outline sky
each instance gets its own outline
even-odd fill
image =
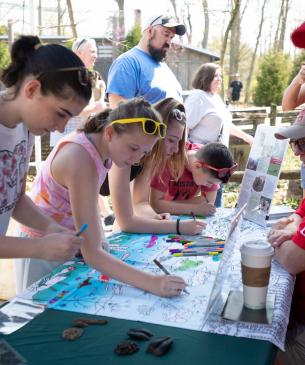
[[[105,20],[117,12],[117,3],[113,0],[72,0],[75,16],[78,23],[77,27],[79,36],[103,36],[109,29],[109,23]],[[28,7],[30,0],[0,0],[0,24],[6,24],[9,17],[17,20],[14,26],[16,31],[23,33],[29,33],[30,31]],[[171,12],[172,8],[169,0],[156,0],[152,1],[144,0],[125,0],[125,23],[127,31],[134,24],[134,9],[141,9],[142,15],[142,25],[146,23],[148,19],[151,15],[156,14],[156,9],[160,12]],[[254,48],[260,13],[260,6],[263,0],[248,0],[246,10],[243,18],[242,25],[241,40]],[[210,18],[210,39],[216,38],[220,39],[224,32],[224,28],[228,21],[227,17],[225,21],[223,9],[225,9],[229,0],[209,0]],[[261,53],[269,46],[271,35],[275,33],[281,0],[268,0],[263,31],[263,38],[260,47]],[[285,43],[285,50],[289,52],[295,52],[294,48],[291,44],[289,36],[292,30],[299,24],[305,20],[305,0],[290,0],[290,8],[289,17],[287,23],[287,31]],[[191,11],[193,27],[193,46],[199,46],[202,37],[203,27],[203,14],[200,0],[176,0],[179,8],[183,10],[184,1],[187,1],[191,7]],[[41,0],[43,6],[56,6],[57,0]],[[57,15],[45,12],[45,16],[49,17],[53,16],[55,23]],[[38,5],[38,0],[34,0]],[[245,4],[245,0],[241,2]]]

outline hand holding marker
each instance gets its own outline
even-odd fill
[[[80,229],[76,234],[77,237],[81,235],[88,227],[89,225],[86,223],[82,225]]]
[[[170,275],[170,274],[166,268],[156,259],[153,260],[153,262],[165,273],[163,274],[169,275]],[[182,291],[187,294],[189,295],[190,293],[185,289],[182,290]]]
[[[88,227],[89,225],[86,223],[82,225],[80,229],[76,234],[77,237],[81,235]],[[83,257],[80,249],[75,255],[76,258],[83,258]]]

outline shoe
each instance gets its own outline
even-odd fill
[[[115,215],[113,214],[112,214],[108,215],[108,216],[104,218],[104,222],[105,226],[112,226],[115,220]]]

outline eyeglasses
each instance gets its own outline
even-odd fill
[[[207,164],[206,163],[202,161],[198,161],[203,168],[206,168],[211,170],[216,171],[217,178],[221,179],[229,175],[230,177],[236,169],[237,169],[238,165],[235,161],[232,166],[228,168],[216,168]]]
[[[289,143],[293,151],[293,152],[297,152],[297,150],[301,152],[305,152],[305,138],[300,138],[302,139],[293,140],[292,138],[289,142]]]
[[[43,75],[47,73],[68,72],[70,72],[77,71],[79,83],[84,86],[86,86],[89,84],[91,85],[94,78],[94,76],[92,72],[90,71],[85,67],[67,67],[65,68],[59,68],[57,69],[44,71],[40,73],[37,77],[38,80],[42,75]]]
[[[174,109],[170,112],[170,116],[178,121],[181,121],[186,119],[186,117],[185,113],[178,109]]]
[[[153,135],[157,133],[157,131],[160,137],[161,138],[165,138],[167,127],[164,123],[158,122],[154,120],[147,118],[128,118],[124,119],[119,119],[114,121],[110,123],[110,125],[117,124],[124,124],[141,123],[143,132],[148,135]]]

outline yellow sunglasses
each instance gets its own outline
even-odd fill
[[[154,135],[158,132],[160,138],[165,138],[167,127],[167,125],[161,122],[158,122],[154,120],[147,118],[128,118],[124,119],[119,119],[114,121],[110,123],[110,125],[117,124],[124,124],[141,123],[143,132],[148,135]]]

